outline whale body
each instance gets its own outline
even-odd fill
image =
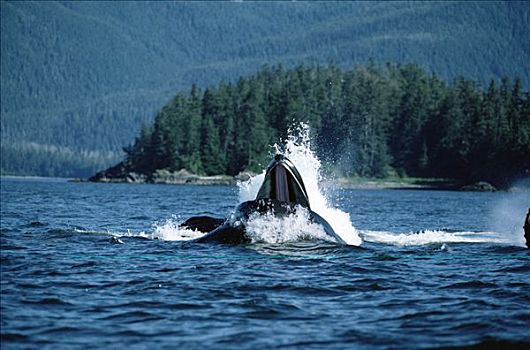
[[[199,243],[212,242],[233,244],[250,243],[251,239],[246,233],[246,222],[256,215],[271,215],[282,218],[293,214],[300,210],[308,210],[308,220],[321,226],[326,234],[336,242],[342,244],[346,244],[340,236],[336,234],[329,223],[317,213],[311,210],[307,192],[301,176],[292,162],[281,154],[277,154],[268,165],[264,180],[255,199],[239,204],[233,214],[228,219],[223,219],[206,216],[193,217],[182,223],[181,227],[204,232],[205,235],[194,240]]]

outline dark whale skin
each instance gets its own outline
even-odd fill
[[[251,239],[246,233],[245,225],[252,215],[267,215],[271,214],[277,217],[285,217],[296,212],[300,207],[309,212],[309,220],[322,226],[327,235],[331,237],[340,244],[347,244],[334,231],[328,222],[319,215],[311,210],[308,196],[301,175],[291,161],[281,154],[276,154],[267,167],[266,173],[255,200],[247,201],[239,204],[234,213],[227,220],[205,216],[192,217],[179,226],[206,233],[207,234],[192,241],[199,243],[210,242],[233,244],[250,243]]]
[[[242,244],[251,242],[251,240],[246,234],[245,224],[251,215],[263,215],[272,214],[277,217],[285,217],[296,212],[297,209],[302,207],[293,203],[264,198],[241,203],[237,208],[233,215],[204,236],[195,239],[194,242],[200,243],[209,242],[213,242],[229,244]],[[336,241],[341,244],[346,244],[334,231],[328,222],[318,214],[306,208],[302,208],[309,211],[309,220],[322,226],[325,232]],[[206,217],[212,222],[217,219]]]

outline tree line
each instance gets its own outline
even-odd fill
[[[271,145],[287,137],[289,127],[300,122],[309,123],[317,153],[325,161],[336,165],[345,176],[384,177],[396,171],[399,175],[448,178],[466,181],[486,180],[501,185],[530,170],[530,94],[521,90],[522,80],[503,78],[500,82],[492,80],[487,88],[483,88],[476,82],[459,77],[450,85],[416,65],[379,65],[369,64],[345,71],[333,65],[325,67],[299,67],[287,70],[281,66],[265,67],[254,75],[242,78],[236,83],[224,83],[203,90],[195,86],[186,92],[179,92],[157,115],[152,125],[144,126],[133,144],[125,148],[126,156],[123,164],[127,170],[149,175],[158,169],[178,170],[184,168],[193,173],[209,175],[220,174],[234,175],[244,170],[259,171],[267,164]]]

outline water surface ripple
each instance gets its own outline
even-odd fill
[[[520,243],[519,231],[511,226],[512,219],[499,215],[499,208],[524,203],[528,194],[342,190],[329,193],[336,204],[350,214],[353,224],[366,239],[361,246],[338,246],[322,241],[232,246],[149,239],[154,224],[171,218],[177,222],[193,215],[212,213],[226,215],[237,203],[236,189],[228,187],[87,184],[2,178],[1,191],[1,349],[36,348],[52,349],[125,348],[199,349],[210,348],[266,349],[423,348],[478,346],[522,347],[530,345],[530,253]],[[507,223],[503,229],[497,226],[503,220]],[[111,236],[119,236],[120,243],[112,240]]]

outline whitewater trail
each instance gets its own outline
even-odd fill
[[[482,232],[460,231],[434,230],[427,230],[418,232],[404,233],[397,233],[382,231],[361,230],[360,233],[364,241],[369,242],[401,246],[415,246],[432,244],[437,243],[483,243],[506,244],[513,243],[512,240],[495,232]]]

